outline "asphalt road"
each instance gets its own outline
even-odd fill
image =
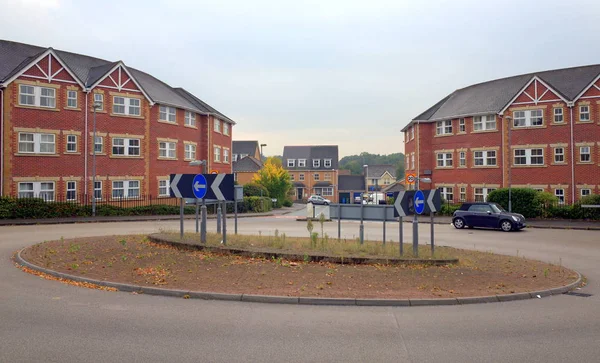
[[[457,230],[447,225],[435,225],[437,244],[517,255],[554,262],[576,269],[588,277],[590,284],[580,292],[590,293],[592,297],[554,296],[540,299],[476,305],[428,307],[353,307],[307,306],[192,300],[89,290],[42,279],[17,270],[9,259],[14,251],[37,242],[65,237],[156,232],[160,229],[178,229],[178,221],[146,222],[0,227],[0,362],[110,362],[119,361],[142,362],[211,362],[264,361],[351,362],[355,361],[416,362],[596,362],[600,360],[600,232],[532,229],[516,233],[479,230]],[[239,221],[240,232],[270,234],[276,230],[289,235],[307,235],[306,224],[281,216],[268,218],[246,218]],[[382,223],[366,223],[366,234],[369,239],[381,238]],[[342,234],[351,239],[358,234],[358,222],[345,222]],[[398,241],[398,223],[388,223],[387,239]],[[420,227],[421,243],[429,243],[429,224]],[[325,224],[326,234],[337,236],[336,223]],[[411,240],[410,225],[404,224],[406,242]],[[233,233],[233,222],[228,222],[229,231]],[[208,224],[214,230],[214,220]]]

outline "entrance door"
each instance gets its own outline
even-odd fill
[[[303,198],[303,188],[297,188],[297,198],[298,200],[302,200]]]

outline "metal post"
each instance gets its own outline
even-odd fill
[[[184,199],[182,198],[180,198],[180,240],[183,240],[184,232]]]
[[[226,245],[227,243],[227,234],[226,223],[227,211],[226,213],[227,207],[226,202],[223,202],[224,207],[223,210],[222,216],[223,222],[223,237],[222,242],[223,240],[223,245]]]
[[[96,150],[95,146],[96,142],[96,105],[94,101],[93,106],[94,115],[93,113],[93,140],[92,147],[93,151],[92,160],[92,216],[95,217],[96,215],[96,202],[95,193],[96,171]]]
[[[361,208],[360,213],[361,211],[361,216],[359,228],[359,232],[360,244],[362,245],[364,242],[364,226],[363,222],[364,208],[364,204],[361,203]]]
[[[386,225],[387,209],[387,205],[384,205],[383,208],[383,243],[384,247],[386,243]]]
[[[201,243],[206,244],[207,240],[207,209],[205,199],[202,199],[201,216]]]
[[[338,204],[338,238],[338,242],[341,238],[341,204]]]
[[[399,218],[399,242],[400,248],[399,246],[400,252],[400,256],[403,256],[403,219],[401,215]]]
[[[217,233],[220,234],[221,232],[221,216],[222,218],[221,202],[219,201],[217,201]]]
[[[197,234],[199,231],[199,200],[200,199],[196,198],[195,209],[195,230]]]
[[[234,223],[234,231],[237,236],[238,230],[238,203],[237,198],[234,202],[234,212],[235,216]]]
[[[415,212],[413,216],[413,255],[415,258],[418,257],[418,219],[416,211]],[[419,178],[417,175],[415,183],[415,190],[419,191]]]
[[[433,258],[435,248],[434,245],[434,214],[431,210],[430,212],[430,229],[431,247],[431,252]],[[433,191],[434,190],[430,191],[433,192]]]
[[[512,158],[513,156],[511,150],[511,126],[509,122],[508,127],[508,151],[509,155],[508,166],[508,211],[512,213],[512,206],[511,175],[511,168]],[[509,117],[507,117],[507,121],[509,121],[512,119]]]

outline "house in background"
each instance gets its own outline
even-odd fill
[[[396,171],[394,165],[388,164],[382,164],[380,165],[369,165],[365,167],[366,171],[365,176],[365,182],[369,191],[380,191],[384,188],[396,182]]]
[[[259,160],[253,156],[247,156],[233,163],[233,167],[234,179],[239,185],[244,185],[253,181],[254,176],[258,171],[262,169],[263,163]]]
[[[261,156],[260,152],[259,143],[258,141],[253,140],[251,141],[232,141],[232,160],[234,164],[239,160],[243,159],[244,157],[251,156],[258,160],[261,160]]]
[[[338,145],[323,145],[321,146],[313,145],[311,146],[285,146],[282,159],[283,167],[289,172],[293,186],[293,197],[298,201],[306,201],[311,194],[320,195],[337,204],[338,198],[337,184],[339,167],[338,158]]]
[[[353,204],[358,198],[359,204],[363,198],[362,196],[365,191],[365,178],[361,175],[338,175],[339,197],[339,203],[344,204]]]

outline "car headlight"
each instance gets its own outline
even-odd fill
[[[511,216],[514,221],[517,222],[519,221],[519,218],[515,216]]]

